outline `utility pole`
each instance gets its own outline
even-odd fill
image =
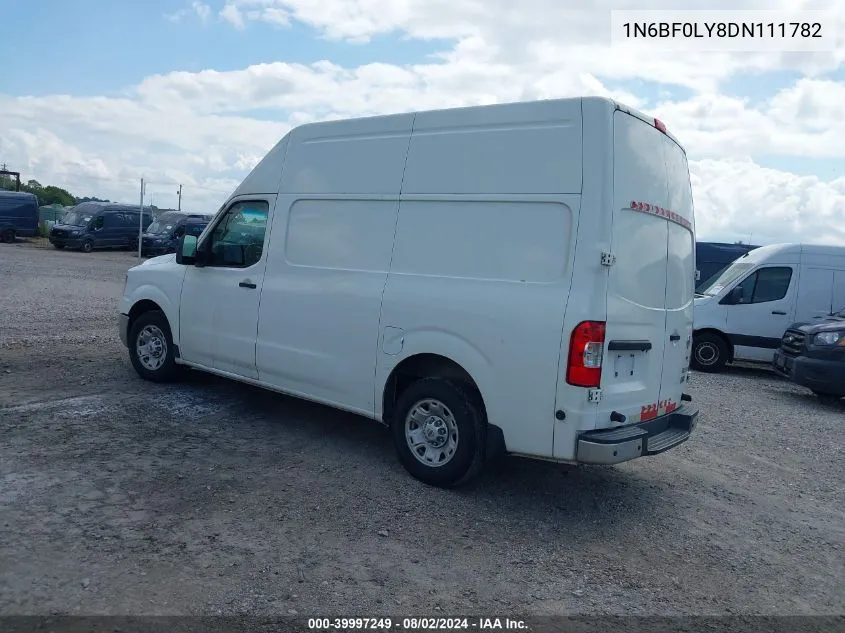
[[[139,262],[141,259],[142,245],[143,223],[143,207],[145,187],[144,178],[141,178],[140,189],[140,205],[139,223],[138,246],[138,256]]]
[[[180,183],[179,188],[179,189],[177,193],[178,197],[178,206],[177,211],[181,211],[182,188],[182,186]]]

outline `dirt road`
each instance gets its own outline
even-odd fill
[[[845,612],[845,406],[819,404],[813,396],[763,370],[736,369],[722,376],[694,375],[690,391],[703,413],[695,436],[683,446],[664,455],[610,468],[577,468],[513,459],[468,487],[453,491],[430,489],[410,478],[396,461],[387,432],[367,420],[194,372],[182,386],[158,386],[139,380],[117,338],[116,309],[125,270],[136,261],[130,253],[59,253],[20,243],[0,251],[0,613],[344,615],[468,613],[576,614],[813,614]]]

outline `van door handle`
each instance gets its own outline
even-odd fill
[[[680,336],[679,334],[673,334],[671,335],[670,336],[670,341],[679,341],[681,337]]]
[[[777,315],[786,315],[787,313],[783,311],[774,310],[773,312],[772,310],[772,314]]]
[[[244,280],[239,283],[239,287],[254,289],[258,286],[254,283]]]

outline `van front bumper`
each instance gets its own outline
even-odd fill
[[[801,356],[791,356],[784,354],[780,349],[774,353],[773,362],[773,368],[779,374],[789,379],[794,383],[820,393],[845,396],[845,354],[842,360],[830,359],[818,359]]]
[[[76,249],[81,248],[82,244],[82,237],[61,237],[49,236],[48,240],[52,245],[57,246],[68,247],[72,249]]]
[[[627,426],[583,432],[578,437],[576,445],[576,462],[588,464],[615,464],[641,457],[659,454],[677,446],[689,439],[697,423],[698,409],[690,406],[685,406],[673,412],[656,419]]]

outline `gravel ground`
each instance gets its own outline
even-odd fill
[[[427,488],[409,477],[395,459],[388,434],[371,421],[195,372],[179,386],[159,386],[139,380],[117,338],[116,309],[125,270],[136,262],[132,253],[61,253],[21,242],[0,252],[0,613],[340,615],[489,613],[510,614],[845,614],[844,405],[827,405],[763,369],[739,368],[720,376],[693,375],[690,392],[703,411],[694,438],[667,454],[613,467],[568,467],[513,458],[467,487],[452,491]]]

